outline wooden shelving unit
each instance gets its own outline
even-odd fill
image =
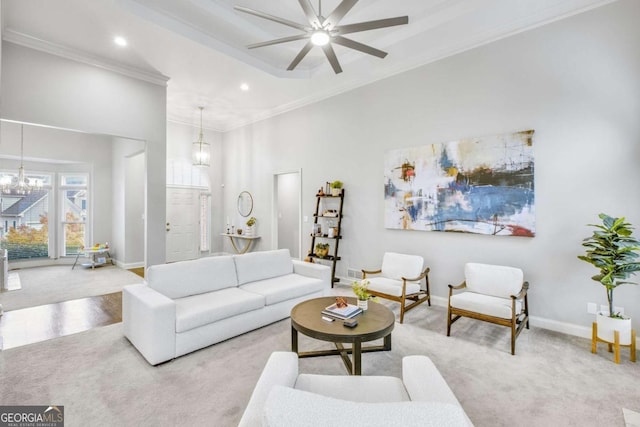
[[[339,278],[335,278],[336,263],[341,259],[338,254],[340,240],[342,239],[341,230],[341,223],[343,216],[343,206],[345,190],[341,189],[340,195],[334,196],[326,194],[316,196],[316,206],[314,216],[314,229],[316,228],[316,224],[320,224],[322,234],[311,233],[311,245],[309,255],[312,259],[330,262],[332,271],[331,278],[332,284],[339,282]],[[325,242],[330,244],[329,255],[323,257],[316,255],[315,246],[318,240]],[[336,221],[335,227],[336,231],[332,237],[329,237],[329,228],[327,220],[332,220]],[[337,215],[324,215],[323,213],[330,208],[336,211]],[[337,206],[331,205],[331,200],[337,201]]]

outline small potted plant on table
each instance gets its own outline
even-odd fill
[[[252,216],[252,217],[249,218],[246,223],[247,227],[245,231],[247,236],[253,236],[254,234],[254,227],[256,223],[256,218]]]
[[[352,289],[357,298],[357,305],[364,311],[368,310],[368,302],[370,295],[368,291],[368,287],[370,282],[367,280],[363,280],[359,281],[354,281],[352,284]]]
[[[632,338],[631,318],[615,312],[615,307],[613,301],[613,292],[615,288],[623,284],[637,284],[627,280],[631,275],[640,270],[640,264],[637,260],[640,243],[632,234],[633,227],[622,218],[615,218],[602,213],[598,216],[602,220],[602,224],[589,224],[596,228],[590,237],[584,239],[582,245],[587,249],[585,255],[578,256],[578,258],[595,266],[600,272],[591,279],[602,284],[606,289],[608,304],[608,312],[598,312],[596,316],[595,331],[598,339],[610,343],[614,343],[615,331],[619,333],[619,345],[628,345],[632,347],[632,359],[635,360],[634,336]],[[594,338],[591,351],[595,353],[596,336]]]

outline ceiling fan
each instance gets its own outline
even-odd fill
[[[304,25],[282,18],[241,6],[235,6],[236,10],[291,27],[304,32],[304,34],[291,36],[254,44],[246,46],[251,49],[299,40],[308,39],[307,43],[289,65],[287,70],[293,71],[296,67],[314,46],[320,46],[336,74],[341,73],[342,69],[332,46],[333,43],[381,58],[385,57],[388,53],[345,37],[343,35],[399,25],[408,24],[408,16],[397,17],[344,25],[338,25],[342,18],[351,10],[358,0],[343,0],[326,18],[322,15],[321,0],[319,0],[318,14],[314,9],[309,0],[298,0],[310,24]]]

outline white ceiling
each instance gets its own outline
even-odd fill
[[[234,10],[234,6],[243,6],[303,24],[308,23],[298,1],[220,0],[2,0],[2,34],[4,40],[94,64],[160,84],[168,79],[167,114],[169,120],[197,125],[199,121],[198,105],[204,106],[204,123],[207,128],[224,131],[317,101],[400,72],[608,3],[614,0],[360,0],[340,23],[345,24],[408,15],[410,24],[348,35],[353,39],[390,53],[386,58],[381,59],[339,46],[333,46],[344,72],[335,75],[320,48],[314,48],[293,72],[285,70],[306,41],[299,41],[248,50],[246,45],[298,34],[298,30]],[[323,16],[327,16],[342,0],[323,0],[322,5]],[[125,48],[117,47],[112,40],[117,34],[126,37],[130,44]],[[251,88],[246,93],[240,90],[240,83],[247,83]],[[314,7],[318,8],[318,0],[310,0]]]

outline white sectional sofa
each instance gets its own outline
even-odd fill
[[[275,352],[270,356],[256,385],[238,427],[268,426],[273,427],[355,426],[372,426],[469,427],[473,425],[450,388],[434,364],[427,356],[419,355],[405,356],[402,361],[402,379],[388,376],[362,376],[299,374],[297,353]]]
[[[146,275],[146,283],[123,287],[123,316],[124,334],[150,364],[155,365],[285,318],[289,316],[292,307],[303,300],[323,296],[330,288],[330,267],[292,260],[287,249],[249,253],[242,255],[210,257],[148,267]]]

